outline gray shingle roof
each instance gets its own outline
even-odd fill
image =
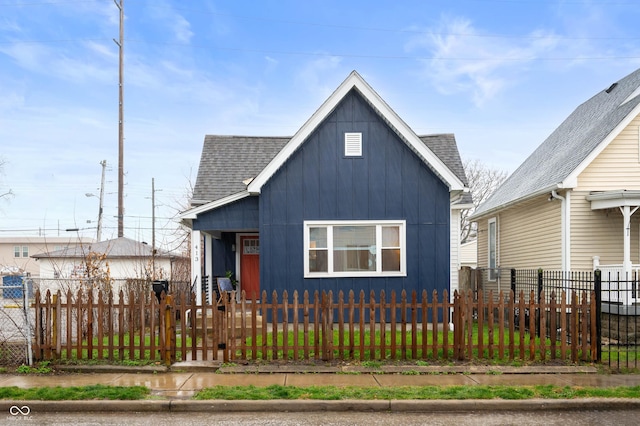
[[[463,183],[468,188],[468,183],[461,158],[457,146],[454,134],[435,134],[431,135],[420,135],[419,137],[425,144]],[[463,194],[462,199],[457,203],[464,204],[472,204],[472,194],[469,192]]]
[[[288,137],[241,136],[229,136],[207,135],[205,139],[193,197],[192,204],[196,205],[218,200],[245,190],[247,185],[242,182],[258,175],[284,146],[292,138]],[[466,185],[467,181],[453,134],[420,135],[420,138],[431,151],[446,164],[456,176]],[[464,198],[463,201],[470,201],[470,198]],[[469,193],[464,197],[470,197]]]
[[[628,115],[640,102],[640,93],[636,92],[640,85],[640,68],[601,92],[579,106],[575,110],[509,177],[486,202],[479,207],[472,217],[478,217],[503,206],[537,194],[548,189],[555,189],[556,185],[564,181],[589,155]]]
[[[38,254],[31,257],[36,258],[84,258],[89,252],[102,253],[106,254],[108,258],[150,257],[152,254],[152,246],[125,237],[121,237],[116,239],[84,244],[59,250]],[[175,257],[170,254],[156,248],[156,258],[166,258]]]
[[[217,200],[246,190],[246,185],[242,182],[258,175],[291,138],[289,137],[239,136],[230,136],[208,135],[205,138],[192,201],[195,205]]]

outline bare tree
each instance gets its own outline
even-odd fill
[[[0,189],[0,199],[4,198],[8,198],[14,195],[11,189]],[[0,159],[0,175],[2,175],[4,170],[5,160],[1,158]]]
[[[476,224],[469,221],[469,218],[481,204],[487,200],[500,185],[504,182],[507,177],[507,171],[491,168],[480,161],[476,159],[474,160],[465,160],[463,165],[473,199],[473,208],[463,210],[461,216],[461,242],[464,243],[475,239],[477,235]]]
[[[190,290],[191,268],[190,250],[191,246],[191,233],[183,224],[178,224],[170,238],[168,245],[181,257],[173,262],[171,274],[172,279],[173,291],[179,292],[185,290]],[[192,198],[194,186],[190,175],[186,180],[186,185],[182,196],[173,200],[173,203],[169,206],[172,211],[172,220],[177,222],[179,215],[190,208],[190,202]]]

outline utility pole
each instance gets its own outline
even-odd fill
[[[105,172],[107,164],[106,159],[100,162],[102,167],[101,182],[99,198],[99,211],[97,229],[97,241],[100,242],[101,240],[102,223],[103,211],[104,189],[105,181]]]
[[[124,158],[124,139],[123,90],[123,85],[124,63],[123,59],[124,49],[124,0],[113,0],[119,10],[119,41],[113,40],[119,46],[119,137],[118,164],[118,236],[119,238],[124,236]]]
[[[153,279],[155,280],[156,276],[155,263],[156,248],[155,247],[155,191],[154,178],[152,178],[152,198],[151,196],[152,204],[152,269]]]
[[[155,210],[156,206],[155,201],[155,193],[160,190],[155,190],[155,180],[156,179],[152,178],[151,186],[152,196],[151,194],[152,210],[152,269],[153,279],[156,280],[156,270],[155,265],[156,249],[155,226]]]

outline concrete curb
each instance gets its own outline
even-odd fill
[[[435,412],[503,411],[570,410],[640,410],[640,399],[596,398],[583,398],[585,399],[559,400],[536,399],[524,400],[397,400],[343,400],[339,401],[305,400],[230,401],[224,400],[187,401],[183,400],[107,401],[12,401],[8,400],[0,401],[0,412],[10,412],[11,407],[28,407],[31,414],[59,412],[216,412],[379,412]]]

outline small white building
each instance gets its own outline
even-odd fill
[[[76,246],[32,256],[39,263],[40,291],[48,289],[54,292],[59,289],[64,290],[69,287],[62,283],[85,279],[89,277],[108,277],[113,283],[112,290],[117,293],[125,281],[133,279],[146,280],[171,280],[172,264],[177,257],[168,253],[157,249],[154,256],[152,249],[148,244],[121,237],[121,238]]]

